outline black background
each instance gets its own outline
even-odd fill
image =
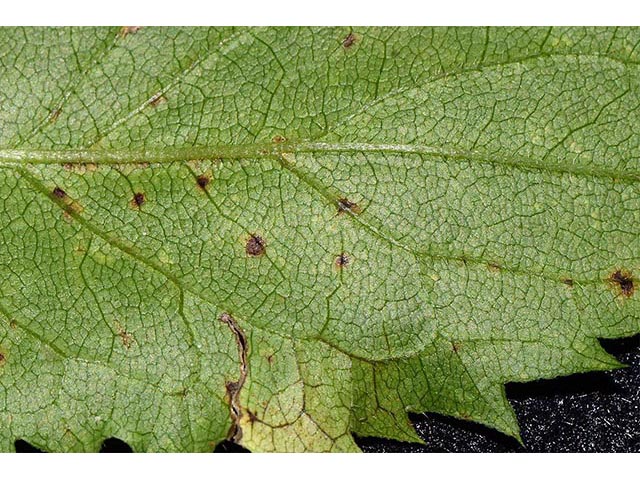
[[[640,335],[628,339],[601,341],[604,348],[630,367],[610,372],[597,372],[522,384],[507,384],[507,394],[519,420],[523,446],[513,439],[486,427],[433,414],[412,415],[411,419],[426,445],[405,443],[373,438],[357,438],[357,444],[366,452],[640,452]],[[130,452],[131,448],[120,440],[113,438],[104,442],[101,452]],[[216,452],[240,452],[245,450],[227,441],[216,447]],[[16,443],[16,452],[40,451],[19,439]]]

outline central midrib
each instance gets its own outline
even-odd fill
[[[620,183],[635,183],[640,181],[640,170],[620,169],[605,166],[570,163],[564,165],[527,157],[488,153],[457,148],[421,144],[348,142],[288,142],[284,143],[257,143],[234,145],[221,145],[209,147],[187,147],[152,150],[65,149],[55,150],[21,149],[0,149],[0,165],[50,164],[54,165],[71,164],[117,165],[128,164],[162,164],[178,162],[236,160],[280,159],[283,154],[374,153],[404,155],[414,155],[484,164],[497,165],[520,170],[536,170],[561,175],[568,174],[582,177],[603,179]]]

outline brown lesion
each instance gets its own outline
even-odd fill
[[[460,350],[462,346],[460,342],[456,341],[452,341],[451,344],[452,351],[456,354],[459,353]]]
[[[131,34],[135,34],[143,27],[137,26],[124,26],[120,28],[119,37],[123,39],[127,37],[127,36]]]
[[[620,295],[624,297],[629,298],[633,296],[635,291],[635,279],[630,271],[622,268],[614,271],[608,278],[609,283],[611,284],[618,293]]]
[[[342,45],[344,49],[349,49],[354,46],[354,45],[359,39],[357,35],[353,32],[350,32],[342,41]]]
[[[62,111],[62,109],[60,108],[54,108],[50,113],[48,120],[51,123],[55,123],[58,119]]]
[[[263,255],[266,251],[266,243],[264,239],[260,235],[254,234],[250,234],[250,235],[246,242],[245,246],[245,250],[247,255],[253,257],[258,257]]]
[[[167,98],[166,97],[162,92],[158,92],[149,99],[149,105],[154,108],[167,102]]]
[[[334,262],[336,267],[339,269],[341,269],[349,265],[351,261],[350,257],[344,252],[342,252],[336,257]]]
[[[74,214],[78,214],[82,212],[83,208],[78,202],[74,200],[60,187],[56,186],[51,192],[52,198],[65,210],[64,214],[71,216]]]
[[[338,212],[339,214],[346,213],[350,213],[357,214],[361,213],[361,209],[358,204],[350,200],[345,197],[341,197],[343,198],[338,199],[337,204]]]
[[[196,181],[198,188],[204,191],[206,191],[207,187],[211,181],[211,177],[205,174],[201,175],[197,176]]]
[[[502,269],[501,265],[499,263],[495,262],[490,262],[487,264],[487,268],[492,272],[495,273],[499,273]]]
[[[572,287],[574,286],[574,281],[573,279],[568,277],[563,277],[565,278],[561,278],[561,282],[565,285],[571,288]]]
[[[146,201],[146,197],[144,193],[142,192],[135,192],[132,199],[131,198],[130,205],[134,208],[139,209]]]
[[[238,351],[240,366],[240,374],[237,380],[230,380],[225,382],[226,398],[230,407],[230,415],[232,420],[232,424],[228,434],[228,439],[237,443],[242,439],[242,432],[241,421],[245,411],[240,404],[240,394],[246,380],[248,373],[248,363],[247,359],[248,353],[248,342],[245,334],[236,321],[229,313],[224,312],[220,315],[219,319],[222,323],[226,324],[234,335]]]
[[[133,335],[128,332],[119,322],[116,322],[116,326],[117,334],[120,338],[123,345],[128,351],[135,341]]]

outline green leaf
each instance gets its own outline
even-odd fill
[[[352,433],[417,441],[406,412],[432,411],[481,422],[517,437],[519,428],[504,393],[503,384],[621,366],[599,346],[597,337],[622,337],[640,332],[637,284],[640,273],[640,29],[432,28],[239,28],[101,28],[41,29],[0,30],[0,448],[8,452],[19,437],[50,451],[97,451],[105,437],[119,437],[138,451],[207,451],[227,436],[253,451],[357,451]]]

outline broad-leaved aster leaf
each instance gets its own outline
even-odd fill
[[[128,28],[0,29],[0,450],[11,451],[17,438],[52,451],[97,451],[105,437],[119,437],[138,451],[207,451],[227,437],[254,451],[357,451],[352,434],[417,441],[406,412],[432,411],[480,422],[517,437],[519,428],[504,393],[503,384],[621,366],[599,346],[598,339],[639,333],[640,208],[640,30],[599,28]]]

